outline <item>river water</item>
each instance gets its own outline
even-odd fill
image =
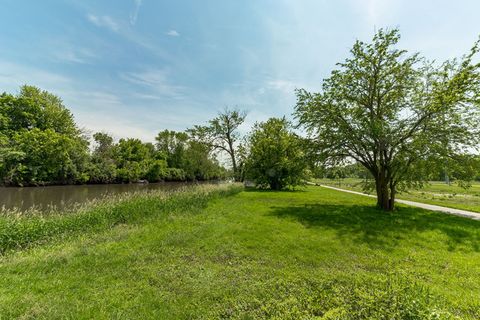
[[[173,190],[185,185],[189,185],[192,183],[165,182],[163,183],[137,184],[115,184],[93,185],[79,185],[57,186],[35,187],[11,188],[13,187],[0,187],[0,208],[9,209],[17,208],[22,211],[34,207],[41,211],[46,210],[53,205],[58,209],[62,210],[75,205],[84,203],[88,201],[102,198],[106,196],[130,192],[146,190]]]

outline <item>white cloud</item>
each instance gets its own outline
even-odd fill
[[[293,94],[297,86],[298,85],[293,82],[288,80],[278,79],[274,79],[276,80],[271,80],[267,81],[267,86],[272,89],[280,91],[285,94]]]
[[[138,16],[139,10],[142,4],[142,0],[134,0],[134,9],[130,16],[130,23],[132,26],[136,24]]]
[[[397,4],[392,0],[365,0],[361,1],[357,0],[352,0],[354,5],[362,14],[362,16],[368,25],[373,30],[374,27],[379,28],[389,24],[395,20],[393,17],[397,11]]]
[[[88,63],[91,59],[97,57],[94,53],[87,49],[72,49],[67,47],[63,50],[59,48],[54,54],[54,57],[59,60],[67,62],[84,64]]]
[[[27,84],[30,85],[34,85],[53,92],[59,88],[66,87],[71,82],[69,78],[62,75],[44,70],[6,62],[0,62],[0,88],[8,92],[13,93],[18,91],[20,86]]]
[[[107,15],[99,16],[94,15],[92,14],[88,14],[87,17],[90,22],[99,27],[105,27],[115,32],[119,32],[119,26],[114,20],[114,19]]]
[[[183,96],[183,87],[171,84],[169,77],[169,73],[167,70],[159,69],[148,70],[139,72],[135,72],[121,73],[120,76],[123,79],[136,84],[144,87],[148,89],[153,90],[153,92],[145,95],[147,97],[151,99],[154,97],[158,97],[159,100],[162,97],[181,99]]]
[[[174,37],[179,37],[180,35],[180,33],[175,30],[171,29],[173,30],[168,30],[170,31],[166,32],[166,35]]]

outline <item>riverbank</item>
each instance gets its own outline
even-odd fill
[[[157,190],[168,191],[180,188],[186,186],[201,184],[215,184],[224,183],[227,181],[212,180],[210,181],[180,182],[160,182],[144,184],[139,183],[121,184],[99,184],[69,185],[26,187],[0,187],[0,215],[2,211],[37,211],[41,212],[58,211],[70,211],[75,210],[75,207],[81,206],[92,201],[96,201],[113,196],[126,193]]]
[[[480,319],[480,222],[400,205],[397,212],[387,213],[376,210],[374,199],[316,187],[308,187],[294,192],[277,192],[250,190],[238,193],[239,188],[226,189],[209,197],[190,197],[188,201],[178,198],[171,206],[181,205],[180,210],[150,209],[150,199],[143,206],[128,202],[120,206],[123,212],[136,212],[133,217],[101,230],[84,233],[4,256],[0,261],[0,315],[6,318],[25,318],[48,319],[72,318],[185,319],[190,318],[213,319],[275,318],[280,319],[377,319],[387,316],[392,319]]]
[[[90,231],[99,231],[113,227],[118,224],[133,222],[150,217],[156,214],[166,214],[179,211],[187,211],[193,208],[201,209],[214,197],[238,192],[243,188],[239,185],[224,184],[226,185],[203,185],[178,187],[175,191],[159,190],[149,190],[118,194],[87,202],[73,208],[69,212],[59,211],[53,211],[46,213],[42,211],[4,211],[0,217],[0,253],[23,248],[39,243],[79,233]]]

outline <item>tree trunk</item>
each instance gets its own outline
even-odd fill
[[[389,204],[391,209],[389,210],[394,210],[395,206],[395,201],[396,191],[395,184],[391,179],[390,182],[390,195]]]
[[[271,179],[269,183],[270,187],[270,189],[275,190],[280,190],[281,188],[280,182],[276,179]]]
[[[392,211],[394,208],[394,203],[395,189],[394,185],[392,181],[388,179],[385,170],[380,170],[379,174],[375,178],[376,185],[377,199],[377,207],[385,211]]]
[[[236,182],[241,181],[240,177],[239,176],[238,170],[235,157],[234,150],[232,149],[230,154],[232,163],[232,167],[234,178],[234,179]]]

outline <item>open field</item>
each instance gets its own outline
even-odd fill
[[[191,196],[183,196],[181,210],[176,210],[174,204],[152,207],[152,198],[136,198],[135,220],[125,216],[123,220],[107,228],[86,228],[85,232],[63,238],[53,237],[31,248],[8,253],[0,260],[0,318],[49,319],[72,318],[121,319],[264,318],[295,319],[380,319],[387,315],[389,319],[480,319],[480,222],[403,206],[391,214],[375,210],[373,199],[315,187],[293,192],[246,191],[240,193],[224,192],[204,198],[210,202],[201,201]]]
[[[476,212],[480,212],[480,182],[473,183],[471,187],[467,189],[460,187],[455,183],[449,185],[442,182],[431,182],[423,188],[418,190],[410,190],[409,192],[399,193],[397,197],[403,199],[448,207],[467,210]],[[362,191],[362,179],[347,178],[338,180],[326,179],[316,179],[314,182],[326,185],[357,191]]]

